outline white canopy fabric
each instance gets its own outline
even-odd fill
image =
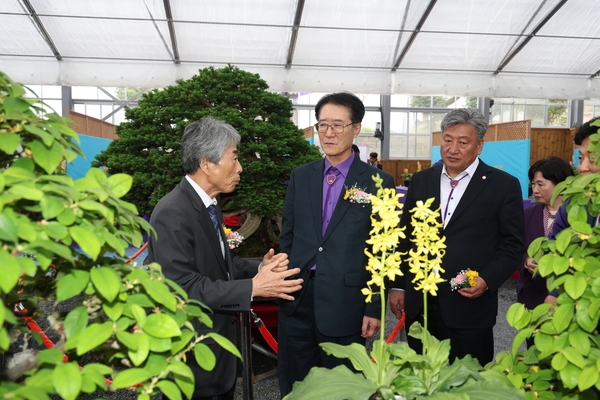
[[[248,71],[259,73],[275,92],[328,92],[346,90],[358,93],[443,95],[572,99],[600,98],[600,31],[599,0],[0,0],[0,24],[4,31],[0,43],[0,69],[16,80],[28,84],[97,86],[163,87],[188,78],[207,66],[219,67],[230,63]]]

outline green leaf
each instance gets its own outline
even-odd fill
[[[69,232],[75,242],[79,245],[81,249],[85,252],[94,260],[96,260],[100,252],[101,248],[101,244],[97,237],[86,229],[80,226],[73,226],[69,228]],[[64,213],[60,215],[64,215]]]
[[[39,201],[44,197],[44,192],[34,187],[28,182],[23,184],[16,184],[9,188],[8,192],[19,196],[19,198],[35,201]]]
[[[565,282],[564,287],[565,291],[572,299],[576,300],[580,298],[583,294],[587,286],[586,280],[582,276],[578,276],[572,275],[573,276],[568,276]]]
[[[55,348],[50,348],[52,349],[48,349],[38,352],[38,361],[40,365],[44,363],[55,365],[63,364],[63,353],[59,350]]]
[[[111,385],[111,389],[121,389],[126,388],[145,381],[151,378],[151,374],[144,369],[140,368],[130,368],[120,372],[115,376]]]
[[[185,377],[193,379],[194,377],[192,370],[185,364],[183,362],[177,361],[173,361],[167,366],[166,370],[175,374]]]
[[[519,348],[526,338],[530,337],[534,330],[530,328],[520,330],[513,341],[512,348],[512,352],[513,356],[516,356]]]
[[[127,194],[132,187],[133,179],[130,175],[118,173],[118,174],[111,175],[108,179],[108,184],[115,196],[115,197],[120,198]]]
[[[580,391],[584,391],[594,386],[600,377],[597,367],[587,367],[582,371],[577,380],[578,382],[578,387]]]
[[[81,209],[89,211],[96,211],[106,219],[110,224],[114,224],[114,213],[104,205],[95,201],[89,200],[84,200],[79,202],[78,201],[78,205]]]
[[[145,333],[141,332],[142,333],[137,333],[133,335],[135,340],[137,341],[137,349],[132,349],[130,348],[128,352],[128,356],[135,366],[139,366],[145,361],[148,356],[149,352],[149,337]]]
[[[123,304],[119,302],[116,302],[111,304],[107,303],[103,303],[102,306],[103,310],[111,320],[116,321],[120,318],[123,313]]]
[[[17,226],[13,220],[8,217],[4,214],[0,214],[0,240],[5,241],[13,242],[17,242],[18,240]]]
[[[179,337],[174,337],[172,340],[171,350],[171,354],[174,355],[180,352],[190,341],[194,336],[194,332],[186,329],[185,330],[184,329]]]
[[[19,262],[5,250],[0,250],[0,289],[5,293],[9,293],[16,285],[20,277],[21,272],[21,268]]]
[[[152,336],[159,338],[167,338],[181,335],[181,331],[178,326],[175,320],[171,317],[165,314],[159,314],[155,313],[148,316],[147,315],[146,322],[142,328],[145,332]]]
[[[121,278],[112,268],[104,267],[96,268],[91,270],[91,280],[97,290],[106,300],[110,302],[114,301],[120,290],[121,286]]]
[[[143,328],[146,323],[147,319],[146,313],[143,308],[136,304],[130,304],[129,306],[131,312],[137,323],[140,328]]]
[[[136,339],[138,336],[132,333],[124,331],[117,331],[115,335],[119,342],[121,342],[127,349],[136,350],[138,347],[138,343]]]
[[[136,293],[131,295],[128,297],[128,303],[133,304],[135,304],[141,307],[149,308],[153,308],[155,305],[146,294],[140,293]]]
[[[506,318],[508,322],[511,326],[515,327],[515,325],[523,316],[527,311],[526,312],[525,306],[521,303],[513,303],[509,308],[506,315]]]
[[[108,321],[101,324],[95,323],[90,325],[80,334],[77,346],[77,354],[80,355],[84,354],[92,350],[101,345],[111,337],[113,332],[112,322]]]
[[[8,133],[0,132],[0,150],[7,154],[13,154],[19,146],[21,144],[21,140],[19,135],[14,133]]]
[[[328,369],[317,367],[311,369],[308,375],[303,381],[294,383],[291,393],[284,400],[300,400],[333,399],[360,400],[368,399],[372,395],[377,392],[378,387],[377,383],[371,380],[365,379],[362,375],[353,373],[345,366],[338,366],[332,369]]]
[[[556,333],[560,333],[564,331],[570,324],[574,314],[574,308],[572,304],[564,304],[557,307],[554,313],[552,320],[553,325],[556,329]]]
[[[45,170],[48,174],[52,174],[62,161],[63,157],[63,151],[60,145],[52,140],[50,147],[46,145],[39,140],[35,140],[28,143],[30,149],[31,149],[34,161]]]
[[[66,317],[64,322],[64,326],[65,336],[69,339],[75,335],[84,331],[88,323],[88,316],[86,307],[82,306],[78,306],[70,311]]]
[[[240,353],[238,349],[230,340],[223,336],[214,332],[210,332],[205,335],[206,336],[212,338],[216,342],[224,349],[228,351],[237,357],[241,359],[242,358]]]
[[[578,382],[579,375],[581,374],[581,369],[571,364],[567,363],[567,364],[564,368],[560,370],[559,375],[561,380],[565,387],[571,389],[577,386]]]
[[[147,280],[141,282],[144,287],[149,295],[157,302],[163,305],[172,311],[176,311],[177,302],[172,292],[169,290],[167,285],[161,282],[153,280]]]
[[[57,286],[57,301],[63,301],[69,299],[81,293],[86,287],[90,278],[90,273],[86,271],[74,269],[58,279]]]
[[[53,381],[55,390],[63,399],[67,400],[76,399],[78,396],[81,388],[82,378],[78,368],[74,363],[64,363],[55,367],[53,374]]]
[[[570,243],[571,237],[571,233],[568,231],[564,231],[563,229],[556,237],[556,247],[557,251],[561,254],[564,254],[566,250]]]
[[[567,347],[562,350],[563,354],[568,361],[572,364],[576,366],[581,369],[583,368],[585,363],[582,355],[575,348],[571,347]]]
[[[563,369],[568,365],[568,361],[566,357],[561,353],[557,353],[552,359],[551,364],[553,369],[557,371],[561,371]]]
[[[580,329],[578,329],[569,333],[569,344],[585,357],[590,353],[591,346],[589,337],[587,333]]]
[[[153,353],[151,352],[144,366],[144,368],[152,374],[152,376],[159,376],[164,377],[163,372],[167,373],[166,372],[167,364],[168,366],[167,360],[167,356],[162,354]]]
[[[181,395],[181,391],[175,383],[169,381],[161,380],[156,385],[161,391],[165,396],[172,400],[180,400],[182,399]]]
[[[170,351],[171,349],[172,340],[169,338],[156,338],[152,336],[148,336],[149,340],[150,351],[155,352],[163,352]]]
[[[197,362],[200,367],[207,371],[212,371],[216,364],[216,358],[214,354],[210,348],[205,344],[201,343],[197,343],[194,347],[194,352],[195,358]]]

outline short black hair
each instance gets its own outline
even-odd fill
[[[315,108],[315,116],[318,121],[321,109],[326,104],[333,104],[343,106],[350,110],[350,116],[352,123],[361,123],[365,113],[365,108],[363,102],[354,94],[347,92],[340,92],[326,95],[319,100]]]
[[[574,174],[572,167],[567,161],[559,157],[554,156],[550,156],[536,161],[530,168],[528,172],[529,181],[531,182],[536,172],[541,172],[543,177],[551,182],[555,185],[565,180],[569,176],[573,176]]]
[[[376,152],[372,152],[368,155],[372,158],[376,158],[378,157],[378,153]]]
[[[356,154],[360,154],[360,150],[356,144],[352,144],[352,148],[353,150]]]
[[[574,143],[577,145],[581,145],[584,140],[593,134],[598,132],[599,127],[595,126],[591,126],[591,123],[600,119],[600,117],[596,117],[586,122],[581,126],[580,126],[574,136]]]

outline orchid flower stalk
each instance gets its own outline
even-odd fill
[[[439,232],[443,225],[440,221],[440,207],[436,210],[431,210],[431,205],[434,199],[430,198],[426,202],[420,201],[416,201],[416,206],[411,211],[411,224],[413,228],[413,238],[410,240],[417,245],[409,251],[408,263],[410,272],[415,276],[411,282],[416,284],[415,289],[423,291],[424,322],[424,328],[426,331],[428,327],[427,310],[427,294],[437,296],[437,284],[446,281],[439,276],[444,270],[441,266],[441,261],[445,253],[446,244],[444,236],[440,237]]]
[[[394,251],[400,239],[405,239],[404,228],[399,228],[402,203],[399,202],[399,198],[404,195],[396,193],[395,188],[382,188],[383,179],[377,175],[373,176],[377,189],[377,195],[368,195],[372,207],[371,214],[371,225],[370,238],[365,242],[372,247],[364,250],[369,260],[366,268],[371,274],[371,279],[367,283],[367,288],[362,288],[362,293],[367,296],[366,302],[370,302],[374,293],[373,286],[379,286],[379,299],[381,303],[381,324],[379,340],[381,344],[378,348],[380,353],[378,359],[382,361],[385,343],[384,333],[385,329],[385,279],[395,280],[396,276],[402,276],[403,274],[400,269],[400,253]],[[385,363],[379,363],[378,374],[378,385],[383,384]]]

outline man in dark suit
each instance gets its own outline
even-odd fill
[[[382,165],[378,160],[378,153],[376,152],[371,152],[369,155],[368,163],[373,166],[381,170],[382,169]]]
[[[260,267],[258,261],[233,259],[222,228],[223,224],[222,216],[215,199],[218,194],[231,192],[239,182],[242,169],[237,157],[237,146],[241,137],[230,125],[212,118],[204,118],[188,125],[182,135],[181,150],[185,176],[176,188],[159,201],[152,214],[150,222],[158,235],[150,238],[147,262],[158,262],[162,267],[165,276],[179,284],[188,294],[190,298],[200,301],[212,309],[213,328],[209,328],[197,320],[193,321],[194,328],[200,335],[215,331],[236,343],[237,322],[236,312],[249,311],[252,298],[256,296],[295,300],[290,294],[300,289],[301,279],[285,280],[301,271],[297,268],[288,270],[287,254],[274,255],[272,248],[264,257]],[[195,375],[195,390],[192,399],[213,400],[233,400],[237,371],[237,362],[234,356],[223,349],[210,338],[202,342],[207,344],[216,355],[216,367],[211,371],[205,371],[197,364],[193,354],[188,354],[187,361]]]
[[[411,241],[410,211],[418,200],[435,199],[432,208],[440,207],[444,227],[442,233],[446,238],[447,251],[442,261],[442,268],[446,271],[440,275],[446,282],[439,284],[438,296],[428,296],[428,319],[429,331],[440,340],[451,339],[450,360],[470,354],[483,365],[492,360],[494,355],[493,333],[497,312],[497,290],[518,266],[524,251],[524,220],[521,191],[518,180],[509,174],[485,164],[478,157],[483,147],[483,139],[487,130],[487,119],[475,109],[456,109],[446,115],[441,124],[442,137],[441,154],[444,164],[415,173],[408,190],[401,222],[401,226],[407,226],[407,238],[400,243],[399,251],[407,251],[414,245]],[[403,311],[407,313],[406,327],[418,320],[422,323],[423,297],[421,292],[416,292],[411,282],[413,278],[404,262],[403,267],[405,275],[391,285],[397,289],[389,292],[390,309],[400,318]],[[475,286],[454,291],[450,288],[449,281],[466,268],[480,273]],[[409,344],[416,350],[420,350],[420,341],[409,336]]]
[[[337,93],[324,96],[316,105],[317,130],[325,159],[306,164],[292,171],[285,199],[280,249],[290,256],[290,266],[302,269],[299,275],[304,279],[302,290],[293,301],[279,301],[279,344],[278,365],[280,389],[282,397],[291,391],[293,383],[304,379],[313,366],[332,368],[343,363],[340,359],[326,355],[317,344],[325,342],[333,342],[343,345],[362,343],[377,332],[380,326],[380,302],[378,298],[367,304],[361,291],[371,277],[366,269],[367,259],[364,252],[371,227],[370,220],[371,204],[360,202],[360,198],[345,196],[348,189],[355,187],[367,193],[376,194],[376,189],[372,177],[377,174],[383,177],[385,188],[394,188],[393,178],[388,174],[360,161],[352,150],[352,142],[361,130],[361,122],[365,112],[364,105],[355,95],[348,93]]]

